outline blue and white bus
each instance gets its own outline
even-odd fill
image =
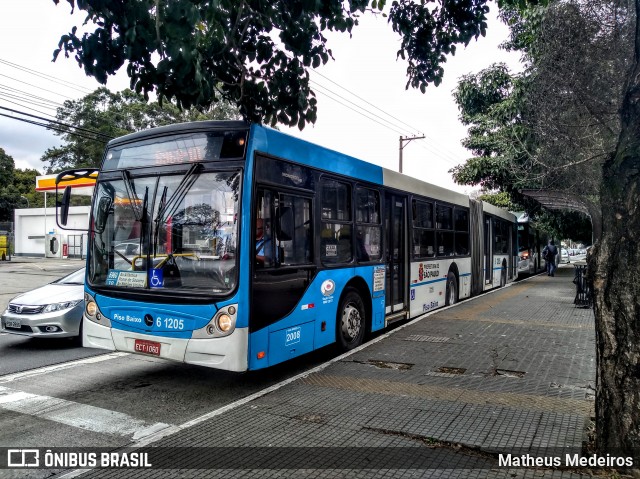
[[[367,334],[380,330],[395,321],[408,319],[512,281],[517,273],[516,219],[513,214],[462,195],[260,126],[241,122],[215,121],[168,126],[135,133],[109,142],[98,175],[92,205],[87,257],[86,304],[82,332],[84,346],[144,354],[236,372],[264,368],[334,343],[345,351],[359,346]],[[89,170],[73,170],[59,174],[59,180],[96,173]],[[69,201],[69,190],[64,192],[59,222],[63,225]]]
[[[547,235],[539,231],[535,226],[531,224],[530,218],[526,212],[513,213],[517,216],[517,223],[518,265],[518,276],[523,277],[529,275],[533,275],[546,270],[546,262],[542,257],[542,251],[547,243]]]

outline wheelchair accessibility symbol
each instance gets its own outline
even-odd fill
[[[159,288],[163,287],[163,271],[160,269],[152,269],[150,272],[150,276],[149,281],[151,289],[152,288]]]

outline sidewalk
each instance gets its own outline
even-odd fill
[[[387,334],[358,351],[270,393],[159,440],[151,446],[166,448],[168,470],[93,470],[86,477],[192,477],[548,477],[581,477],[568,470],[507,468],[498,464],[498,452],[541,457],[580,452],[586,437],[585,428],[593,414],[595,378],[595,336],[592,310],[574,308],[573,264],[559,268],[555,277],[540,275],[433,314]],[[218,469],[206,469],[216,463]]]

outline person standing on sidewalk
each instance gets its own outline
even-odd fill
[[[555,271],[556,267],[556,255],[558,254],[558,250],[555,245],[553,240],[549,240],[548,245],[543,249],[542,254],[543,258],[545,259],[547,271],[548,276],[554,276]]]

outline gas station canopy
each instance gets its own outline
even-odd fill
[[[62,192],[67,185],[74,189],[73,195],[85,195],[89,196],[92,195],[97,177],[97,172],[96,174],[86,178],[78,178],[67,180],[62,179],[58,185],[58,189]],[[53,192],[56,188],[55,182],[57,175],[53,173],[53,175],[36,176],[36,191],[43,192]]]

